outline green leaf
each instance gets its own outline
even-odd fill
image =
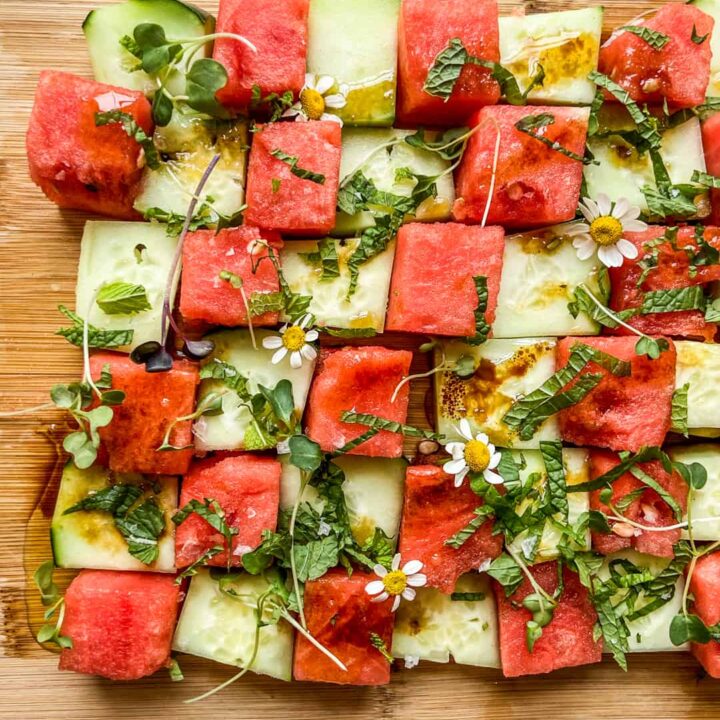
[[[515,123],[515,127],[518,131],[522,132],[539,141],[549,148],[569,158],[580,162],[585,165],[598,164],[597,161],[584,157],[562,146],[558,141],[554,141],[542,134],[543,129],[555,123],[555,116],[550,113],[544,112],[543,113],[527,115]]]
[[[222,270],[218,275],[219,279],[229,283],[234,289],[239,289],[243,287],[243,281],[241,277],[234,273],[230,271],[226,270]]]
[[[547,476],[548,507],[554,513],[559,513],[563,521],[567,523],[569,510],[567,496],[567,488],[563,458],[563,449],[561,441],[541,441],[539,445]]]
[[[282,379],[271,390],[259,384],[257,388],[269,404],[276,419],[281,422],[288,428],[294,425],[295,421],[295,405],[292,388],[292,383],[287,379]]]
[[[377,649],[384,658],[391,664],[394,660],[394,659],[388,650],[387,646],[385,642],[378,634],[374,632],[370,632],[370,642],[373,647]]]
[[[470,131],[467,127],[447,129],[437,140],[430,140],[426,139],[426,132],[422,129],[417,130],[417,132],[404,138],[404,142],[419,149],[434,153],[444,160],[453,161],[458,160],[462,155],[466,145],[467,136]]]
[[[704,623],[697,615],[691,614],[680,614],[673,617],[670,626],[669,634],[671,642],[676,646],[689,642],[704,644],[708,643],[712,638],[710,631]]]
[[[333,534],[302,544],[295,544],[294,549],[296,572],[298,580],[304,583],[310,580],[315,580],[337,565],[339,561],[339,548],[337,539]]]
[[[360,237],[360,241],[347,262],[348,269],[350,273],[350,282],[347,295],[347,300],[356,292],[360,269],[362,265],[386,250],[389,244],[395,236],[400,222],[389,216],[376,217],[374,226],[365,230]]]
[[[86,469],[92,466],[97,458],[97,445],[93,443],[84,430],[71,433],[64,438],[63,443],[64,450],[73,456],[74,464],[80,469]]]
[[[321,330],[330,336],[344,338],[356,338],[360,337],[363,338],[374,337],[379,333],[373,328],[339,328],[325,327]]]
[[[260,316],[269,313],[273,313],[282,312],[286,306],[282,292],[252,292],[248,299],[248,304],[251,316]]]
[[[218,62],[209,58],[202,58],[195,61],[186,75],[186,84],[187,104],[192,108],[211,117],[225,118],[229,116],[228,112],[216,98],[216,92],[223,88],[227,84],[228,76],[224,67]]]
[[[503,553],[493,560],[487,571],[488,574],[504,587],[506,596],[511,596],[523,581],[523,574],[521,568],[513,558],[505,553]]]
[[[655,50],[660,50],[669,42],[670,37],[658,31],[655,31],[645,26],[631,25],[626,26],[622,26],[619,30],[623,30],[634,34],[642,39]]]
[[[705,41],[711,33],[707,33],[704,35],[700,36],[697,32],[695,24],[693,24],[691,35],[691,40],[694,44],[699,45],[705,42]]]
[[[486,594],[483,592],[453,592],[450,596],[451,601],[473,602],[478,601],[482,601],[486,599]]]
[[[544,68],[539,64],[536,74],[531,80],[524,92],[520,91],[518,82],[513,74],[499,63],[472,57],[467,62],[490,69],[492,78],[497,81],[500,86],[501,92],[509,104],[514,105],[526,105],[529,92],[535,87],[543,85],[545,76]]]
[[[694,170],[691,177],[691,182],[699,184],[709,188],[720,189],[720,177],[715,176],[698,170]]]
[[[54,560],[51,559],[44,562],[37,568],[33,575],[34,581],[41,595],[41,601],[44,606],[52,606],[59,600],[60,596],[59,590],[53,579],[53,574],[55,569]]]
[[[487,339],[490,332],[491,328],[486,319],[487,306],[488,302],[488,292],[487,277],[483,276],[473,276],[473,280],[478,299],[478,303],[474,312],[476,328],[475,335],[471,338],[466,338],[466,342],[471,345],[479,345],[484,343]]]
[[[248,379],[233,365],[217,358],[213,358],[212,360],[201,367],[199,375],[200,379],[214,379],[222,381],[225,386],[234,391],[243,399],[249,399],[249,394],[247,385]]]
[[[671,466],[678,472],[689,487],[698,490],[702,489],[707,483],[707,470],[703,464],[697,462],[686,464],[688,463],[675,462]]]
[[[206,498],[203,503],[196,499],[192,499],[172,517],[172,521],[177,527],[181,524],[193,513],[204,519],[213,528],[223,535],[225,542],[225,547],[228,551],[228,566],[231,560],[232,550],[232,539],[238,532],[238,528],[229,525],[225,518],[225,514],[217,501]]]
[[[542,627],[532,620],[526,622],[526,644],[528,652],[532,653],[536,642],[542,635]]]
[[[606,646],[611,652],[616,662],[623,670],[627,671],[627,662],[626,655],[629,651],[627,627],[609,598],[599,598],[591,593],[591,597],[597,613],[602,636]]]
[[[705,310],[706,302],[703,287],[698,285],[654,291],[644,293],[640,310],[641,314],[676,312],[692,310]]]
[[[156,561],[159,553],[158,546],[158,540],[165,528],[165,517],[154,498],[150,498],[128,513],[126,517],[115,519],[116,526],[128,544],[128,550],[131,555],[145,564],[150,564]]]
[[[131,344],[134,332],[133,330],[119,330],[101,329],[89,324],[88,329],[88,346],[92,348],[113,348],[125,346]],[[61,336],[77,347],[83,347],[83,320],[76,314],[63,305],[59,305],[57,309],[73,322],[72,327],[59,329],[56,334]]]
[[[304,435],[294,435],[289,439],[290,455],[290,463],[304,472],[313,472],[319,468],[322,462],[323,454],[319,445]]]
[[[180,682],[184,680],[184,676],[178,662],[175,658],[171,658],[170,663],[168,667],[168,671],[172,682]]]
[[[705,315],[705,321],[709,323],[720,323],[720,298],[718,298],[709,303],[706,308]]]
[[[154,123],[160,127],[166,127],[171,121],[174,109],[172,101],[161,91],[154,93],[152,104],[152,115]]]
[[[432,431],[422,429],[385,419],[374,415],[349,411],[344,411],[339,420],[346,423],[367,425],[369,429],[384,430],[396,433],[400,433],[407,437],[435,440],[441,440],[445,437]]]
[[[474,510],[475,517],[464,527],[446,540],[445,539],[444,545],[457,549],[463,546],[484,524],[487,519],[494,514],[493,508],[489,505],[483,505]]]
[[[274,149],[269,153],[274,157],[289,165],[292,174],[302,179],[305,179],[317,184],[323,185],[326,179],[324,175],[302,168],[298,166],[299,161],[299,157],[290,155],[279,149]]]
[[[423,86],[423,91],[432,96],[443,98],[447,103],[451,95],[464,67],[468,63],[469,55],[462,42],[459,38],[454,38],[449,41],[448,46],[437,55],[429,71]]]
[[[656,339],[648,336],[642,336],[635,345],[635,353],[640,356],[645,355],[652,360],[658,359],[662,353],[669,349],[669,344],[667,340],[663,338]]]
[[[260,85],[253,85],[251,92],[251,96],[250,109],[254,111],[263,106],[266,106],[269,113],[269,122],[273,123],[279,120],[285,111],[291,107],[295,103],[293,91],[287,90],[280,94],[272,92],[263,97]]]
[[[127,135],[138,143],[144,151],[145,161],[149,168],[154,170],[159,168],[161,164],[158,151],[153,141],[138,124],[132,115],[118,110],[112,110],[105,112],[99,112],[95,114],[95,125],[98,127],[110,124],[120,124]]]
[[[314,252],[304,253],[300,254],[303,259],[312,264],[319,265],[322,271],[320,277],[320,281],[326,281],[331,280],[340,276],[340,272],[339,261],[336,246],[336,241],[332,238],[324,238],[318,242],[318,250]]]
[[[62,515],[66,515],[80,511],[89,511],[98,510],[108,512],[114,516],[119,517],[124,517],[143,493],[142,488],[136,485],[120,483],[103,488],[88,495],[77,503],[66,509]]]
[[[211,559],[225,550],[222,546],[216,545],[206,550],[192,563],[188,566],[176,577],[175,584],[179,584],[186,578],[191,577],[196,575],[200,567],[206,566]]]
[[[152,305],[148,301],[146,290],[144,286],[120,281],[116,281],[102,286],[97,294],[96,300],[97,304],[103,312],[110,315],[123,314],[130,315],[152,309]]]
[[[688,395],[690,384],[686,382],[683,386],[675,389],[672,396],[671,415],[671,428],[676,432],[688,435]]]
[[[677,521],[681,521],[683,517],[683,510],[672,495],[659,483],[638,466],[635,466],[630,469],[630,473],[641,482],[655,491],[661,498],[671,509]]]

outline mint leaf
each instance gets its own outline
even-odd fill
[[[140,285],[120,281],[116,281],[102,286],[98,292],[96,299],[97,304],[103,312],[110,315],[121,314],[126,314],[130,315],[152,309],[152,305],[149,303],[145,287]]]
[[[130,329],[126,330],[117,330],[101,329],[88,323],[88,346],[92,348],[114,348],[129,345],[132,341],[134,331]],[[83,334],[84,324],[82,318],[63,305],[59,305],[58,310],[66,316],[73,323],[72,327],[59,329],[56,334],[61,336],[77,347],[83,347]]]
[[[144,152],[145,160],[149,168],[154,170],[159,168],[161,164],[158,151],[153,141],[137,123],[132,115],[118,110],[111,110],[106,112],[99,112],[95,114],[95,125],[98,127],[110,124],[120,124],[127,135],[138,143],[142,148]]]
[[[669,42],[670,37],[658,31],[655,31],[645,26],[633,25],[627,25],[618,29],[623,30],[634,34],[642,39],[655,50],[660,50]]]
[[[299,161],[299,157],[290,155],[279,149],[274,149],[269,153],[274,157],[289,165],[292,174],[302,179],[308,180],[314,183],[323,185],[326,179],[324,175],[302,168],[298,166]]]

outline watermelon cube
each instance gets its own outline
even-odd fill
[[[254,52],[247,45],[233,38],[221,37],[215,40],[213,58],[224,66],[228,74],[227,84],[217,94],[219,100],[228,107],[237,109],[246,107],[251,101],[254,86],[258,86],[263,97],[271,93],[281,94],[288,90],[297,96],[302,88],[305,74],[309,0],[285,0],[278,2],[271,0],[220,0],[215,32],[238,34],[248,39],[258,50]]]
[[[715,113],[702,123],[702,141],[707,172],[716,176],[720,174],[720,113]],[[710,189],[711,208],[710,221],[715,224],[720,224],[720,189]]]
[[[528,650],[526,643],[526,622],[532,619],[532,613],[521,605],[523,599],[534,591],[527,577],[510,597],[506,597],[504,588],[498,583],[493,583],[498,607],[500,650],[503,674],[507,677],[516,677],[550,672],[557,669],[600,662],[602,654],[602,640],[593,638],[597,615],[586,589],[581,583],[576,573],[564,566],[562,570],[563,589],[551,621],[543,630],[532,651]],[[551,596],[558,590],[558,570],[556,562],[546,562],[529,569],[538,584]]]
[[[453,210],[454,218],[459,221],[495,224],[507,227],[532,227],[568,221],[574,218],[580,194],[583,164],[551,148],[532,135],[538,135],[580,156],[584,154],[589,112],[588,108],[495,106],[482,108],[471,120],[471,127],[479,127],[469,141],[456,177],[456,199]],[[516,128],[516,124],[525,118],[543,115],[551,115],[553,122],[542,128],[523,132]]]
[[[644,39],[626,30],[616,30],[600,49],[599,70],[621,86],[637,103],[660,104],[665,101],[676,107],[692,107],[703,103],[709,80],[711,57],[710,36],[713,30],[714,21],[710,16],[690,4],[669,3],[661,7],[652,17],[636,19],[632,24],[664,35],[669,39],[661,49],[657,49]]]
[[[169,665],[171,644],[178,609],[179,589],[173,576],[122,571],[83,570],[71,583],[65,594],[65,612],[61,633],[71,638],[74,647],[61,650],[59,669],[101,676],[113,680],[134,680],[148,676]]]
[[[371,634],[376,634],[383,640],[387,648],[391,648],[394,618],[391,608],[392,599],[375,603],[365,589],[368,583],[377,579],[376,575],[355,570],[350,577],[343,568],[335,568],[318,579],[305,584],[304,607],[308,630],[315,639],[338,658],[348,669],[344,671],[299,633],[296,640],[293,671],[294,679],[355,685],[384,685],[390,681],[390,665],[377,648],[371,644]]]
[[[215,566],[241,565],[242,554],[254,549],[261,543],[263,530],[274,531],[276,526],[280,489],[280,463],[273,458],[247,454],[220,454],[194,462],[183,480],[179,506],[183,508],[193,499],[202,502],[206,499],[217,501],[229,526],[238,530],[232,541],[232,551],[229,563],[227,551],[221,552],[210,559],[207,564]],[[205,552],[218,545],[224,547],[224,537],[199,515],[193,513],[177,527],[175,543],[177,567],[186,567],[199,559]]]
[[[236,228],[224,229],[217,233],[213,230],[200,230],[187,234],[183,246],[183,263],[180,305],[180,312],[185,320],[223,326],[248,325],[248,318],[242,293],[229,282],[220,278],[222,271],[227,271],[241,278],[243,291],[248,299],[254,293],[271,293],[279,291],[278,275],[273,265],[268,259],[268,251],[262,245],[253,245],[257,241],[272,243],[275,248],[282,244],[276,235],[250,226],[242,226]],[[269,312],[259,315],[253,315],[251,319],[254,326],[273,325],[278,322],[278,312]]]
[[[341,132],[340,125],[330,120],[301,123],[277,123],[260,126],[254,136],[250,157],[247,182],[245,222],[249,224],[290,234],[310,235],[327,233],[334,227],[339,179]],[[315,178],[301,177],[304,170],[317,174]]]
[[[655,527],[674,525],[679,521],[671,508],[656,491],[646,485],[631,473],[626,472],[612,484],[612,504],[615,505],[630,493],[643,489],[639,497],[635,498],[623,512],[623,516],[640,524]],[[604,554],[609,554],[627,548],[632,548],[644,554],[673,558],[673,546],[680,539],[681,529],[662,531],[644,531],[637,529],[635,536],[625,537],[612,533],[592,532],[592,541],[594,549]],[[672,496],[683,511],[687,508],[688,486],[676,471],[667,472],[659,461],[638,464],[637,468],[647,474]],[[592,479],[598,478],[618,465],[620,460],[616,454],[602,450],[590,450],[590,474]],[[600,498],[601,490],[590,492],[590,508],[609,514],[614,514]]]
[[[603,447],[618,451],[624,450],[637,451],[644,446],[661,446],[671,425],[671,404],[675,381],[676,350],[673,343],[655,360],[635,353],[636,336],[619,338],[583,338],[581,342],[621,360],[631,362],[631,376],[617,377],[592,361],[581,371],[580,376],[590,373],[600,373],[605,377],[581,401],[559,413],[560,432],[563,440],[581,446]],[[557,346],[557,369],[566,366],[572,348],[579,340],[565,337]]]
[[[459,38],[469,53],[477,57],[496,62],[500,60],[497,0],[479,0],[469,3],[464,0],[405,0],[402,5],[398,30],[398,71],[399,75],[398,116],[402,125],[459,126],[465,124],[471,114],[482,106],[496,104],[500,97],[500,86],[491,76],[491,70],[472,64],[465,65],[448,101],[431,95],[424,90],[424,84],[436,58],[448,45],[451,39]]]
[[[32,179],[50,199],[61,207],[78,209],[122,219],[134,219],[138,214],[132,209],[144,163],[142,147],[116,123],[95,127],[95,113],[118,110],[131,116],[149,136],[153,128],[150,105],[142,93],[88,80],[65,72],[43,71],[40,75],[26,139],[28,160]]]
[[[690,581],[690,592],[694,598],[694,611],[708,627],[720,623],[720,604],[717,599],[720,595],[720,551],[703,556],[697,563]],[[711,677],[720,679],[720,641],[712,641],[706,644],[692,643],[691,648],[692,652],[702,665],[705,670]]]
[[[478,294],[474,280],[475,276],[485,277],[488,289],[485,316],[487,322],[492,323],[494,319],[503,260],[504,232],[501,227],[480,228],[454,223],[412,223],[401,227],[398,237],[388,312],[387,329],[426,334],[456,336],[474,336],[476,328],[475,312],[478,306]],[[437,277],[445,277],[447,282],[437,283]]]
[[[399,390],[393,402],[392,397],[398,384],[408,375],[412,358],[412,352],[373,346],[363,346],[321,351],[319,369],[310,391],[306,418],[307,434],[327,452],[338,450],[367,431],[367,425],[343,423],[340,419],[344,411],[371,414],[389,420],[402,423],[406,421],[409,398],[409,387],[407,383]],[[401,457],[404,438],[400,434],[382,430],[376,435],[352,450],[352,454],[380,457]]]
[[[447,540],[461,530],[475,517],[474,510],[483,504],[481,500],[466,483],[457,488],[453,487],[454,479],[438,466],[409,466],[406,474],[405,495],[399,551],[406,560],[420,560],[424,565],[422,572],[427,575],[427,585],[448,594],[454,591],[457,580],[464,573],[480,567],[487,560],[495,558],[502,552],[503,538],[501,534],[493,534],[493,521],[488,519],[459,549],[445,544]]]
[[[112,388],[124,391],[126,395],[123,403],[113,408],[114,414],[111,424],[99,430],[102,444],[108,455],[110,469],[116,472],[135,472],[151,474],[183,474],[187,471],[193,452],[192,448],[186,450],[158,451],[169,425],[178,418],[191,414],[194,408],[195,389],[198,382],[198,371],[195,365],[187,361],[176,361],[169,372],[156,374],[146,373],[144,366],[135,364],[126,356],[103,352],[91,356],[90,367],[93,378],[98,378],[105,365],[109,366],[112,377]],[[170,435],[170,443],[180,448],[192,444],[191,424],[189,420],[176,423]]]
[[[666,290],[706,284],[720,279],[720,263],[695,266],[691,273],[691,261],[687,254],[697,252],[698,244],[695,238],[695,228],[685,227],[678,229],[676,239],[664,227],[652,226],[640,233],[628,233],[627,237],[640,251],[636,259],[624,261],[622,266],[609,269],[611,285],[610,308],[617,311],[641,307],[645,292]],[[697,310],[684,310],[674,312],[639,314],[628,320],[634,327],[646,334],[697,338],[711,341],[715,335],[716,325],[705,321],[704,312]],[[704,241],[716,250],[720,250],[720,227],[706,227],[703,233]],[[627,335],[631,332],[621,326],[607,330],[608,334]],[[651,257],[652,261],[649,272],[645,273],[644,266]]]

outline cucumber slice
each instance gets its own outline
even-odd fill
[[[676,388],[682,388],[685,384],[689,384],[688,395],[688,428],[720,428],[720,345],[688,341],[675,341],[677,354],[676,367]]]
[[[543,104],[590,104],[595,96],[595,85],[586,78],[590,72],[597,69],[602,27],[603,11],[601,7],[519,16],[508,16],[499,18],[500,46],[500,63],[516,76],[522,92],[526,89],[532,77],[536,76],[538,64],[546,71],[543,85],[529,92],[529,101]]]
[[[350,517],[351,529],[356,540],[361,544],[371,538],[376,527],[382,529],[388,537],[397,541],[402,511],[404,482],[407,463],[404,459],[373,458],[347,455],[333,460],[346,473],[343,489]],[[295,504],[300,487],[300,470],[289,463],[289,455],[284,455],[279,457],[282,464],[280,509],[289,509]],[[324,502],[313,487],[307,486],[303,493],[302,501],[307,502],[321,512]]]
[[[124,35],[132,37],[134,28],[141,23],[154,23],[162,26],[168,38],[191,38],[200,37],[213,32],[215,23],[213,16],[194,6],[179,0],[127,0],[121,3],[105,5],[89,12],[82,26],[86,39],[94,76],[97,81],[141,91],[147,94],[155,91],[157,84],[142,70],[132,71],[139,61],[119,43]],[[185,73],[188,67],[187,60],[182,60],[167,82],[170,93],[181,94],[185,92]],[[210,55],[212,46],[209,42],[203,46],[192,56],[193,60]]]
[[[718,518],[710,522],[693,522],[693,539],[700,541],[713,541],[720,540],[720,446],[713,444],[698,444],[671,448],[669,454],[673,461],[685,463],[699,463],[707,470],[707,481],[704,487],[700,489],[694,489],[689,495],[689,513],[692,520],[697,520],[701,518]],[[688,538],[688,532],[683,530],[683,537]]]
[[[208,201],[212,210],[225,216],[232,216],[242,208],[244,201],[244,189],[248,140],[247,124],[240,122],[229,123],[221,121],[203,120],[194,115],[185,115],[176,111],[170,124],[166,127],[156,129],[154,138],[158,148],[167,159],[155,170],[146,167],[143,175],[139,194],[135,201],[134,208],[143,215],[153,208],[183,216],[187,213],[189,203],[200,179],[215,154],[219,153],[221,157],[204,188],[199,206]]]
[[[710,79],[706,93],[706,97],[716,97],[720,95],[720,32],[714,29],[709,40],[712,53],[710,68]],[[720,0],[691,0],[691,4],[712,17],[714,19],[716,29],[720,24]]]
[[[83,568],[114,570],[165,572],[175,572],[175,560],[174,525],[170,519],[178,504],[178,478],[167,476],[154,476],[149,479],[139,474],[117,474],[97,465],[81,471],[70,461],[64,468],[51,525],[51,536],[55,563],[58,567],[78,569]],[[159,487],[159,492],[149,494],[154,497],[165,515],[166,523],[165,529],[158,543],[159,557],[152,565],[146,565],[132,556],[128,551],[128,544],[116,527],[114,519],[109,513],[100,511],[79,511],[66,515],[62,513],[92,493],[118,483],[143,485],[150,489],[156,483]]]
[[[449,219],[452,206],[455,198],[453,176],[448,170],[452,164],[438,155],[412,146],[402,140],[414,131],[394,129],[375,129],[344,128],[342,139],[342,153],[340,173],[341,181],[349,180],[359,170],[375,184],[379,190],[406,197],[411,195],[414,182],[407,180],[396,180],[396,171],[402,168],[408,168],[417,175],[436,176],[446,172],[437,182],[437,198],[425,202],[411,221],[440,221]],[[358,234],[375,224],[372,214],[366,211],[351,215],[338,211],[334,235],[347,236]]]
[[[180,616],[173,641],[173,650],[244,668],[251,658],[256,630],[255,611],[253,605],[259,596],[268,589],[269,584],[263,577],[239,573],[231,588],[245,598],[241,600],[230,598],[219,590],[218,584],[206,569],[200,569],[192,579]],[[294,639],[293,630],[283,619],[277,623],[265,625],[260,631],[258,651],[250,671],[287,681],[291,681],[293,644]]]
[[[308,311],[315,316],[317,325],[350,330],[372,330],[383,333],[396,244],[391,241],[386,250],[360,266],[356,292],[347,300],[347,294],[350,283],[348,260],[360,243],[358,238],[345,240],[334,240],[339,263],[340,275],[332,280],[324,280],[320,278],[322,271],[320,266],[305,259],[302,255],[317,251],[318,245],[317,241],[288,241],[280,252],[283,274],[292,291],[299,294],[313,296]]]
[[[604,271],[596,258],[580,261],[570,238],[564,233],[569,224],[561,224],[553,227],[506,237],[500,288],[495,319],[492,329],[494,338],[515,338],[541,335],[554,336],[582,336],[599,334],[601,327],[583,312],[574,319],[567,308],[575,290],[583,282],[601,301],[608,303],[609,287]]]
[[[654,186],[655,182],[649,153],[640,157],[633,147],[616,134],[607,138],[589,137],[587,144],[599,165],[588,165],[583,168],[588,197],[595,198],[602,192],[615,201],[624,198],[632,205],[640,208],[644,213],[649,209],[641,188],[645,185]],[[705,172],[706,168],[699,119],[692,118],[674,128],[669,129],[663,134],[660,152],[673,184],[689,183],[694,170]],[[634,128],[623,106],[606,105],[601,109],[599,120],[601,129],[624,130]],[[697,217],[706,217],[710,211],[708,192],[698,188],[698,195],[695,200],[698,210]]]
[[[502,418],[516,400],[541,386],[555,371],[555,340],[551,338],[530,338],[526,339],[492,339],[479,346],[472,346],[455,340],[440,343],[436,352],[436,363],[442,362],[443,352],[450,365],[463,356],[474,358],[476,374],[467,380],[460,379],[452,371],[435,374],[435,396],[438,432],[445,435],[447,441],[462,441],[457,426],[460,418],[467,418],[474,433],[482,432],[487,434],[491,442],[500,447],[538,448],[541,440],[560,440],[557,418],[553,416],[542,424],[532,439],[527,441],[520,440],[515,432],[502,422]]]
[[[248,380],[249,391],[254,394],[258,392],[258,385],[272,388],[283,378],[292,382],[296,410],[298,417],[302,416],[315,364],[304,359],[301,368],[292,370],[287,357],[278,364],[271,364],[272,351],[262,348],[262,342],[265,337],[277,335],[272,331],[255,329],[257,351],[253,346],[248,329],[224,330],[207,336],[215,343],[215,350],[202,364],[207,364],[216,358],[235,366]],[[223,402],[223,414],[200,417],[193,426],[196,449],[203,451],[217,450],[258,449],[255,432],[251,427],[251,414],[247,407],[239,405],[239,399],[235,391],[229,390],[220,380],[202,380],[199,395],[200,400],[213,391],[226,392]]]
[[[401,603],[397,612],[392,644],[392,653],[396,658],[417,659],[447,664],[452,656],[456,663],[483,667],[500,668],[500,662],[496,608],[493,592],[487,575],[467,574],[458,579],[456,593],[482,593],[482,599],[465,601],[455,600],[433,588],[418,588],[415,600]]]
[[[81,318],[87,316],[90,323],[100,328],[110,330],[133,329],[132,344],[120,349],[128,351],[145,342],[160,339],[163,297],[178,239],[168,236],[163,226],[155,223],[109,221],[86,221],[81,244],[76,290],[76,312]],[[94,301],[95,292],[102,286],[116,281],[142,285],[145,289],[151,309],[130,315],[110,315],[102,311]],[[169,300],[172,306],[177,285],[177,280]]]
[[[673,617],[681,612],[684,581],[682,575],[677,581],[673,598],[663,606],[645,616],[628,623],[629,634],[628,641],[630,652],[653,652],[686,651],[690,649],[688,644],[677,646],[673,645],[669,637],[669,628]],[[610,561],[614,559],[628,559],[640,568],[650,570],[654,575],[658,575],[669,563],[668,559],[655,557],[638,553],[632,550],[626,550],[607,556],[599,572],[600,578],[605,579],[610,577],[609,566]],[[641,597],[636,607],[641,608],[647,602]],[[612,600],[616,604],[622,596],[618,596]]]
[[[539,539],[531,538],[527,530],[517,535],[509,545],[510,549],[519,554],[530,564],[545,562],[559,557],[558,545],[562,537],[561,531],[548,519],[545,524],[542,534]],[[589,481],[588,458],[589,452],[583,449],[565,448],[562,453],[567,487]],[[532,485],[539,493],[543,493],[547,482],[547,475],[541,453],[533,450],[513,451],[517,463],[524,458],[526,466],[519,473],[524,483],[534,473],[537,478]],[[589,511],[589,492],[568,493],[568,524],[577,530],[581,515]],[[585,532],[584,544],[570,542],[571,547],[577,551],[589,551],[591,547],[591,538],[589,529]],[[519,505],[516,510],[520,515],[532,509],[534,502],[528,498]]]
[[[347,85],[349,90],[345,107],[337,111],[329,109],[325,111],[337,114],[346,124],[358,126],[391,126],[394,120],[396,96],[397,30],[400,0],[311,0],[309,14],[307,68],[309,73],[332,76],[338,85]]]

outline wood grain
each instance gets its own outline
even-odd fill
[[[38,647],[29,630],[25,599],[24,544],[29,569],[50,552],[44,523],[26,523],[48,484],[57,478],[58,444],[65,423],[57,413],[48,412],[0,423],[0,491],[0,665],[3,682],[0,691],[0,719],[65,718],[83,719],[152,717],[169,712],[179,717],[292,718],[299,720],[337,717],[347,718],[424,719],[443,717],[515,719],[551,716],[560,720],[583,718],[666,719],[712,718],[720,716],[720,683],[704,678],[694,660],[685,653],[632,657],[628,675],[611,663],[562,671],[551,676],[505,681],[497,671],[427,664],[412,671],[397,671],[390,686],[376,689],[359,689],[280,682],[252,675],[201,706],[183,706],[182,701],[228,677],[228,668],[189,657],[182,662],[187,681],[178,687],[161,675],[133,684],[114,684],[98,679],[56,671],[56,658]],[[44,403],[51,384],[75,378],[79,369],[79,353],[53,334],[58,325],[57,303],[73,303],[77,258],[84,215],[57,210],[29,181],[24,154],[24,135],[39,70],[52,67],[91,76],[80,25],[87,12],[102,1],[40,0],[0,0],[0,385],[0,412]],[[608,0],[605,17],[606,31],[657,4]],[[579,1],[528,0],[524,3],[500,2],[502,11],[542,12],[586,5]],[[412,422],[424,422],[425,383],[414,386]],[[39,512],[52,512],[52,488]],[[217,2],[200,2],[214,12]]]

